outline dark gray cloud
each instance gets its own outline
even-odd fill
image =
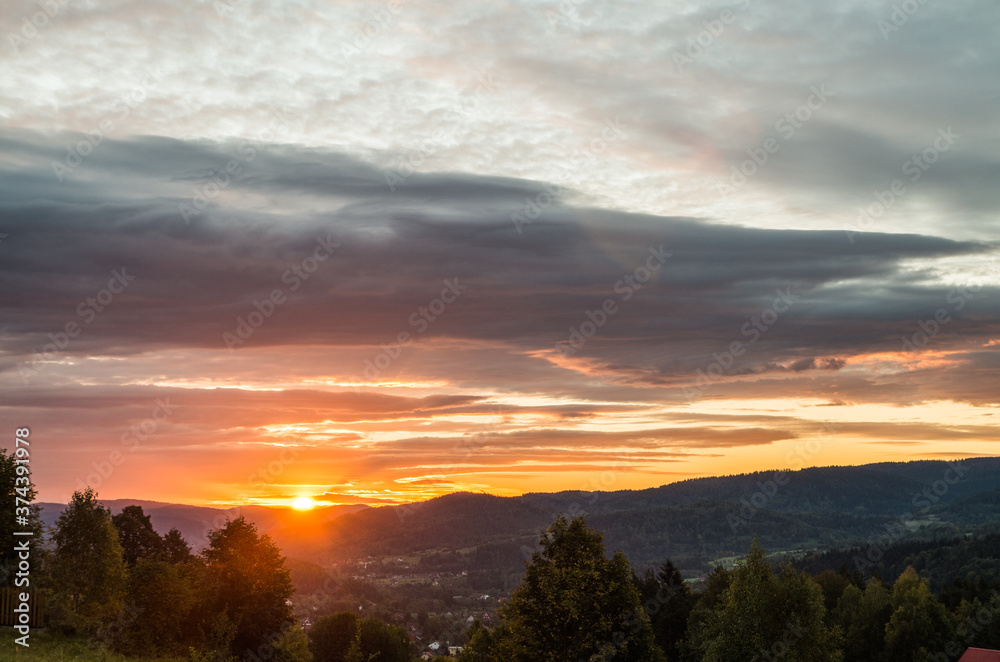
[[[853,245],[839,231],[772,230],[711,224],[694,219],[627,214],[555,204],[519,232],[510,219],[545,183],[442,173],[412,178],[391,194],[380,171],[343,154],[287,148],[261,153],[187,224],[178,206],[194,204],[185,191],[212,181],[189,173],[221,172],[237,147],[156,139],[108,140],[86,169],[87,185],[54,184],[45,166],[47,141],[41,137],[7,133],[4,139],[18,158],[6,166],[0,230],[8,235],[0,278],[7,295],[3,321],[5,370],[12,370],[72,321],[83,327],[64,354],[123,354],[183,346],[228,351],[223,338],[277,288],[286,298],[240,348],[280,345],[376,346],[406,331],[417,336],[411,315],[440,295],[448,279],[468,288],[420,337],[498,343],[523,354],[553,349],[610,299],[616,309],[596,335],[571,354],[600,361],[611,371],[651,370],[663,379],[691,369],[735,341],[761,340],[733,372],[843,367],[843,356],[896,349],[896,337],[947,303],[948,290],[931,278],[927,264],[988,253],[990,245],[930,236],[867,233]],[[953,315],[946,342],[992,337],[998,319],[987,303],[997,292],[990,284]],[[104,307],[89,302],[123,269],[133,280]],[[758,334],[749,323],[774,307],[780,314]],[[333,257],[317,263],[313,254],[326,242],[340,243]],[[261,208],[243,204],[262,189],[271,200]]]

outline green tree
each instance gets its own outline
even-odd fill
[[[357,633],[359,620],[356,614],[349,612],[339,612],[321,617],[309,631],[309,643],[315,662],[344,662]]]
[[[851,583],[846,574],[835,572],[831,570],[825,570],[820,572],[814,577],[814,581],[821,587],[824,597],[824,605],[829,616],[832,617],[834,611],[842,594]]]
[[[787,564],[779,575],[775,575],[760,544],[754,541],[745,559],[741,560],[733,571],[730,585],[719,608],[707,621],[701,641],[703,662],[741,662],[756,656],[762,659],[779,658],[786,662],[839,662],[842,658],[839,648],[839,631],[828,628],[824,622],[825,611],[822,591],[807,573],[797,573]]]
[[[708,633],[708,623],[714,616],[715,612],[721,608],[731,582],[731,574],[725,567],[718,565],[710,572],[704,587],[696,597],[695,603],[689,615],[686,636],[680,647],[680,659],[686,662],[702,662],[702,650],[707,644],[705,638]]]
[[[37,505],[28,506],[27,514],[23,515],[24,502],[33,502],[36,496],[36,491],[28,468],[30,464],[23,463],[18,464],[16,460],[30,458],[30,454],[20,458],[16,457],[28,452],[30,447],[20,446],[24,450],[19,453],[17,449],[7,456],[6,449],[0,449],[0,587],[14,584],[16,569],[19,559],[14,545],[21,545],[25,539],[29,540],[29,552],[32,557],[32,574],[37,577],[38,563],[41,546],[43,527]],[[31,530],[35,533],[33,537],[14,536],[14,530],[21,531]],[[9,524],[16,522],[18,516],[26,517],[26,523],[14,527]],[[19,474],[18,466],[22,467]],[[24,500],[19,503],[18,498]]]
[[[479,620],[475,620],[467,632],[469,643],[458,656],[459,662],[505,662],[515,659],[512,652],[513,640],[509,628],[503,623],[492,629],[485,627]]]
[[[833,613],[833,621],[838,624],[844,633],[844,662],[869,662],[881,659],[884,646],[885,628],[893,611],[889,594],[883,582],[876,578],[871,578],[863,591],[853,585],[846,586]]]
[[[108,624],[122,612],[122,599],[125,591],[126,571],[116,529],[112,523],[110,511],[98,503],[96,493],[89,487],[83,492],[74,492],[72,499],[57,521],[53,539],[55,546],[50,565],[50,579],[52,595],[50,614],[53,624],[64,631],[94,634],[101,625]]]
[[[209,532],[209,545],[202,553],[205,563],[205,584],[206,606],[209,619],[225,614],[233,625],[233,634],[230,646],[231,653],[237,657],[255,654],[283,632],[292,621],[291,607],[286,603],[294,591],[289,572],[278,549],[267,535],[258,535],[254,525],[241,517],[228,522],[223,528]]]
[[[314,662],[314,657],[310,650],[308,637],[300,625],[296,624],[285,630],[274,645],[275,653],[273,658],[274,662]]]
[[[908,567],[900,576],[893,586],[892,603],[894,610],[885,629],[885,661],[890,662],[924,662],[932,654],[939,653],[954,636],[954,623],[947,610],[930,591],[928,580],[920,578],[913,567]]]
[[[648,617],[641,605],[638,592],[631,580],[632,572],[624,555],[618,551],[610,560],[606,557],[601,535],[588,528],[583,518],[576,518],[569,522],[561,515],[541,538],[541,551],[535,552],[527,566],[524,580],[500,611],[505,624],[488,637],[474,632],[468,655],[478,655],[482,659],[502,659],[514,662],[577,662],[582,659],[594,662],[655,662],[664,660],[663,653],[655,645]]]
[[[125,654],[138,655],[149,655],[182,652],[192,641],[191,616],[198,599],[195,569],[156,558],[142,557],[129,569],[125,601],[127,617],[111,643],[114,649]]]
[[[410,662],[410,650],[409,639],[405,631],[401,626],[388,624],[374,617],[369,617],[358,622],[357,632],[346,657],[346,662]]]
[[[152,527],[149,516],[144,514],[142,507],[137,505],[125,506],[122,512],[112,517],[112,521],[117,531],[123,551],[123,558],[128,566],[134,565],[138,559],[155,557],[163,552],[163,540]]]

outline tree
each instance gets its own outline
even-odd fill
[[[606,557],[601,535],[589,529],[581,516],[569,522],[561,515],[541,538],[541,551],[533,553],[523,581],[499,612],[505,623],[488,637],[474,632],[467,659],[501,659],[516,662],[577,662],[582,659],[594,662],[655,662],[664,660],[663,653],[655,646],[649,620],[641,605],[638,592],[631,580],[632,572],[624,555],[618,551],[610,560]]]
[[[869,662],[880,659],[884,647],[885,627],[893,611],[888,591],[882,581],[874,577],[867,582],[863,592],[852,584],[845,588],[834,611],[833,621],[838,624],[844,633],[844,662]]]
[[[142,557],[129,569],[125,602],[129,614],[113,641],[113,647],[119,652],[135,655],[151,655],[181,652],[192,640],[191,616],[198,600],[194,568],[172,563],[158,558]]]
[[[947,610],[930,591],[928,580],[920,578],[912,566],[902,573],[893,586],[892,599],[893,612],[885,629],[885,661],[890,662],[922,662],[945,648],[946,644],[954,637],[954,624]]]
[[[92,634],[103,624],[108,623],[121,612],[126,576],[121,546],[109,511],[98,503],[96,493],[89,487],[83,492],[75,491],[69,504],[59,517],[53,537],[55,548],[51,561],[50,578],[53,597],[50,612],[54,624],[64,631]]]
[[[410,662],[410,650],[409,639],[404,629],[397,625],[390,625],[374,617],[370,617],[357,622],[357,632],[346,657],[346,662]]]
[[[732,572],[731,582],[718,609],[707,620],[701,642],[703,662],[740,662],[756,656],[763,659],[780,657],[784,662],[840,662],[839,631],[828,628],[824,622],[823,592],[807,573],[797,573],[787,564],[779,575],[775,575],[760,544],[754,541],[747,555]]]
[[[286,603],[294,591],[289,572],[278,549],[267,535],[258,535],[254,525],[241,517],[228,522],[223,528],[209,532],[209,545],[202,553],[205,563],[206,605],[210,619],[222,614],[227,616],[233,627],[233,635],[229,646],[232,654],[238,656],[250,655],[265,647],[272,647],[271,643],[292,621],[291,607]]]
[[[18,561],[15,545],[21,545],[27,538],[32,556],[36,556],[41,547],[43,528],[37,504],[27,507],[27,514],[22,510],[24,502],[33,502],[36,496],[36,491],[27,468],[23,468],[19,474],[17,469],[28,465],[16,463],[19,453],[17,449],[7,456],[6,449],[0,449],[0,581],[0,587],[13,585]],[[14,531],[31,531],[35,534],[31,537],[14,536]],[[15,527],[10,524],[17,522],[19,516],[26,517],[26,522]],[[31,588],[30,584],[20,588]],[[18,502],[18,497],[24,501]]]
[[[171,528],[169,532],[163,537],[163,554],[165,559],[172,563],[181,563],[189,561],[192,557],[191,548],[181,534],[177,528]]]
[[[295,624],[284,631],[275,644],[274,662],[313,662],[314,658],[310,650],[308,637],[300,625]]]
[[[708,576],[704,587],[697,596],[695,603],[689,615],[686,636],[680,647],[681,651],[680,659],[686,662],[702,662],[702,650],[707,644],[705,637],[708,633],[708,623],[714,616],[715,612],[721,608],[731,582],[731,573],[723,566],[719,565],[714,568]]]
[[[821,587],[824,597],[824,605],[828,614],[832,616],[840,598],[844,591],[851,583],[846,573],[835,572],[828,569],[820,572],[814,577],[814,581]]]
[[[682,642],[686,636],[688,618],[694,606],[694,597],[682,577],[678,568],[668,559],[662,565],[656,575],[656,593],[651,597],[643,596],[643,603],[651,618],[655,641],[663,650],[669,662],[674,662],[680,659]]]
[[[341,612],[321,617],[309,631],[309,645],[314,657],[314,662],[344,662],[357,633],[359,620],[356,614],[349,612]]]
[[[158,556],[163,550],[163,540],[152,527],[149,516],[144,514],[142,507],[137,505],[131,505],[125,507],[121,513],[112,517],[112,521],[117,531],[123,551],[123,558],[128,566],[133,566],[138,559]]]

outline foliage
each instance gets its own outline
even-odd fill
[[[284,565],[284,559],[268,535],[258,535],[256,527],[241,517],[227,523],[223,528],[210,532],[209,545],[202,553],[205,563],[205,597],[208,614],[226,614],[232,625],[234,635],[228,649],[235,656],[245,656],[270,644],[269,640],[278,636],[292,620],[291,607],[285,602],[293,593],[289,572]]]
[[[192,559],[191,549],[189,545],[182,536],[179,530],[175,528],[171,528],[163,538],[163,546],[162,551],[166,560],[172,563],[182,563]]]
[[[0,524],[0,587],[13,585],[17,560],[13,547],[24,539],[19,537],[16,541],[14,535],[15,527],[9,525],[16,521],[19,505],[17,497],[32,503],[36,496],[36,491],[30,475],[17,476],[16,450],[7,455],[5,449],[0,449]],[[18,525],[15,530],[22,531],[30,530],[35,533],[29,544],[33,557],[33,574],[37,575],[37,565],[43,528],[39,514],[39,506],[33,505],[29,507],[26,525]]]
[[[357,634],[359,620],[356,614],[349,612],[340,612],[321,617],[309,631],[309,645],[314,657],[314,662],[345,662],[347,653]]]
[[[192,614],[197,602],[197,568],[170,563],[162,560],[145,557],[139,559],[129,571],[125,601],[127,618],[111,643],[113,648],[121,652],[144,655],[168,652],[181,652],[193,639]]]
[[[153,528],[149,516],[144,514],[142,507],[137,505],[131,505],[124,508],[122,512],[112,517],[112,521],[118,533],[119,540],[123,550],[123,558],[128,566],[132,566],[141,558],[149,558],[160,555],[163,550],[163,541]]]
[[[893,587],[891,600],[894,610],[885,629],[885,648],[884,659],[888,662],[923,662],[932,654],[944,650],[947,642],[954,638],[954,625],[947,610],[931,593],[928,581],[919,577],[914,569],[910,566],[897,580]]]
[[[541,538],[541,551],[534,552],[527,566],[524,580],[501,610],[505,625],[490,637],[480,635],[469,644],[469,655],[487,659],[503,659],[518,662],[575,662],[582,660],[626,662],[663,660],[663,654],[654,644],[648,617],[642,609],[638,592],[631,580],[631,569],[623,554],[618,552],[610,560],[606,557],[601,535],[588,528],[582,517],[569,522],[561,515]]]
[[[74,492],[72,499],[57,521],[54,536],[55,549],[52,555],[50,571],[52,598],[49,611],[51,624],[67,633],[95,634],[101,626],[109,623],[121,612],[126,580],[126,572],[117,532],[112,523],[110,511],[99,504],[96,493],[89,487],[83,492]]]
[[[847,586],[840,597],[833,614],[833,619],[844,633],[844,662],[868,662],[880,659],[884,647],[885,629],[893,610],[889,593],[882,581],[876,578],[871,578],[863,590],[853,585]]]
[[[805,573],[797,573],[787,566],[776,576],[767,560],[763,547],[755,542],[744,559],[733,570],[730,585],[719,608],[708,618],[701,639],[702,662],[739,662],[755,655],[765,659],[769,656],[792,662],[838,662],[841,658],[839,632],[824,625],[823,595],[819,586]]]
[[[346,662],[410,662],[410,649],[408,637],[404,629],[399,626],[388,624],[376,618],[370,617],[359,621],[357,625],[357,632],[346,657]]]
[[[668,559],[660,567],[655,576],[651,569],[643,579],[635,579],[643,605],[650,618],[655,642],[664,652],[668,661],[673,662],[680,659],[682,646],[687,630],[688,619],[695,603],[695,598],[690,589],[684,581],[678,568]]]
[[[313,662],[314,658],[309,648],[309,641],[305,632],[298,624],[294,624],[283,632],[274,645],[275,653],[273,658],[274,662]]]

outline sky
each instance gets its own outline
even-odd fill
[[[2,0],[0,65],[0,428],[31,427],[32,469],[39,500],[66,502],[73,491],[93,486],[102,497],[220,505],[285,505],[303,495],[324,503],[394,504],[462,490],[507,495],[541,491],[640,489],[694,477],[781,468],[998,455],[1000,126],[1000,6],[986,0],[815,3],[761,2],[296,1]]]

